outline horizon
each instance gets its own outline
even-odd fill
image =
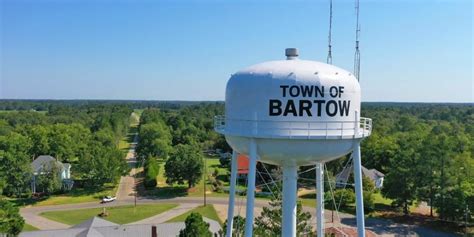
[[[122,1],[117,2],[99,1],[17,1],[5,0],[0,3],[1,38],[0,63],[0,98],[30,100],[125,100],[148,101],[223,101],[226,83],[232,73],[251,65],[270,60],[284,60],[284,48],[295,47],[300,49],[300,58],[325,62],[327,53],[329,1],[264,1],[260,2],[244,1],[223,2],[217,1]],[[361,82],[363,102],[398,103],[474,103],[474,96],[472,30],[472,2],[468,0],[442,1],[377,1],[361,0]],[[353,71],[355,18],[353,1],[335,1],[333,23],[333,65]]]
[[[0,98],[0,102],[5,101],[30,101],[34,102],[41,101],[55,101],[59,102],[66,101],[83,101],[106,102],[115,102],[113,101],[122,102],[157,102],[174,103],[172,102],[181,103],[187,103],[185,102],[194,103],[225,103],[225,100],[166,100],[142,99],[144,100],[136,99],[35,99],[21,98],[17,99],[5,98]],[[432,102],[426,101],[428,102],[414,101],[361,101],[361,103],[374,103],[397,104],[442,104],[465,105],[474,105],[474,102]]]

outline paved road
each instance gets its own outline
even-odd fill
[[[90,203],[71,204],[50,206],[28,207],[21,209],[21,215],[25,218],[26,222],[41,229],[57,229],[64,228],[64,224],[57,225],[46,219],[48,222],[46,226],[41,218],[38,218],[40,213],[49,211],[66,210],[71,210],[109,206],[114,206],[129,205],[133,204],[133,200],[126,200],[105,204],[100,204],[96,202]],[[411,225],[394,223],[388,220],[371,218],[366,218],[366,227],[381,236],[435,236],[444,237],[457,236],[453,234],[436,231],[422,227]],[[165,199],[153,198],[139,198],[136,202],[140,204],[163,203],[172,203],[194,205],[202,205],[202,198],[198,197],[180,197],[178,198]],[[340,213],[341,221],[344,224],[356,227],[356,221],[354,216],[349,214]],[[210,204],[219,205],[227,205],[228,202],[227,198],[221,197],[208,197],[206,201]],[[268,204],[266,200],[255,199],[255,207],[260,209]],[[303,207],[304,211],[309,211],[314,217],[315,213],[315,208]],[[325,212],[327,222],[331,219],[331,212],[327,210]],[[160,215],[164,215],[164,213],[154,217],[155,219],[160,220]],[[245,205],[243,203],[242,210],[245,210]],[[315,223],[314,219],[312,219],[311,223]]]
[[[135,154],[135,150],[138,138],[138,134],[134,134],[134,139],[130,146],[129,150],[125,158],[127,162],[127,163],[131,169],[129,175],[121,177],[117,191],[117,200],[121,201],[128,200],[134,200],[135,191],[135,179],[134,177],[137,171],[136,170],[136,162],[137,162]]]

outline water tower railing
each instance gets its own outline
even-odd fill
[[[372,119],[361,117],[359,121],[359,127],[357,128],[357,122],[349,121],[289,121],[251,120],[234,120],[228,119],[224,116],[216,116],[214,119],[214,128],[218,133],[231,135],[255,137],[276,138],[291,138],[300,139],[304,138],[329,139],[352,138],[362,138],[370,135],[372,128]]]

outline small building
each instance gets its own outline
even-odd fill
[[[33,172],[33,177],[31,185],[32,191],[34,193],[36,193],[36,180],[38,176],[47,172],[51,170],[54,164],[60,169],[58,175],[63,184],[62,183],[62,188],[67,190],[71,189],[73,185],[73,181],[71,179],[71,165],[68,163],[63,163],[57,160],[53,157],[49,155],[40,155],[31,163],[31,167]]]
[[[240,180],[246,180],[249,170],[249,160],[248,156],[240,154],[237,157],[237,178]]]
[[[156,224],[132,224],[120,225],[103,219],[98,217],[94,217],[92,218],[72,227],[67,229],[49,230],[44,230],[24,232],[20,233],[19,237],[147,237],[170,236],[177,236],[181,230],[185,228],[185,223],[183,222],[164,223]],[[209,229],[213,234],[217,234],[221,228],[218,222],[204,217],[203,218],[209,225]]]
[[[370,170],[363,166],[361,167],[362,171],[362,174],[369,179],[374,182],[375,188],[380,189],[383,187],[384,175],[384,174],[379,171],[375,169],[370,169]],[[347,182],[351,173],[353,169],[353,168],[352,164],[351,166],[346,166],[340,173],[336,175],[336,186],[337,188],[341,188],[347,185]]]

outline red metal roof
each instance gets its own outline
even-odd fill
[[[239,154],[237,158],[238,175],[239,174],[248,174],[249,160],[248,156]]]

